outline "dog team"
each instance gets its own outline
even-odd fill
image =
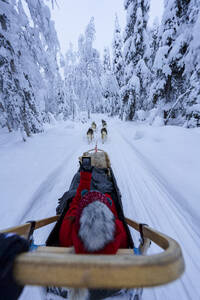
[[[92,141],[94,138],[94,132],[98,131],[97,130],[97,126],[95,122],[93,121],[90,128],[88,129],[87,134],[88,143],[92,142]],[[102,142],[103,144],[106,141],[107,137],[107,124],[105,120],[102,120],[101,136]]]

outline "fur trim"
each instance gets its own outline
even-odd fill
[[[114,240],[115,229],[115,225],[114,216],[110,209],[109,209],[107,205],[99,201],[94,201],[85,207],[82,212],[80,219],[80,223],[79,236],[83,243],[86,250],[90,252],[97,251],[102,249],[110,242]]]
[[[68,290],[69,294],[68,293],[69,297],[69,300],[88,300],[89,296],[89,292],[88,289],[72,289],[74,288]]]

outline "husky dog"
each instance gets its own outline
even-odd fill
[[[106,139],[107,137],[107,130],[104,126],[101,130],[101,134],[102,142],[103,144]]]
[[[105,120],[102,120],[102,127],[107,127],[107,124]]]
[[[95,122],[93,120],[91,127],[95,132],[97,127]]]
[[[87,132],[87,135],[88,143],[92,142],[94,136],[94,132],[92,128],[89,128]]]

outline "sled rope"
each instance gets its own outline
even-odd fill
[[[95,153],[99,152],[98,151],[97,146],[97,140],[96,142],[95,149]]]

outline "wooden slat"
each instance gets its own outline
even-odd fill
[[[36,251],[42,253],[48,253],[67,254],[74,253],[74,247],[53,247],[49,246],[45,247],[46,246],[40,246],[42,247],[38,247]]]
[[[16,234],[26,236],[30,229],[30,223],[27,223],[22,225],[14,227],[13,227],[3,230],[0,231],[0,233],[18,233]],[[52,223],[57,221],[59,217],[59,215],[57,216],[55,216],[43,219],[36,221],[36,224],[35,229],[37,229]]]
[[[51,247],[40,246],[42,247],[38,247],[36,251],[42,253],[51,253],[70,254],[74,254],[75,252],[74,247]],[[132,249],[120,249],[117,251],[117,255],[132,255],[134,254]]]

